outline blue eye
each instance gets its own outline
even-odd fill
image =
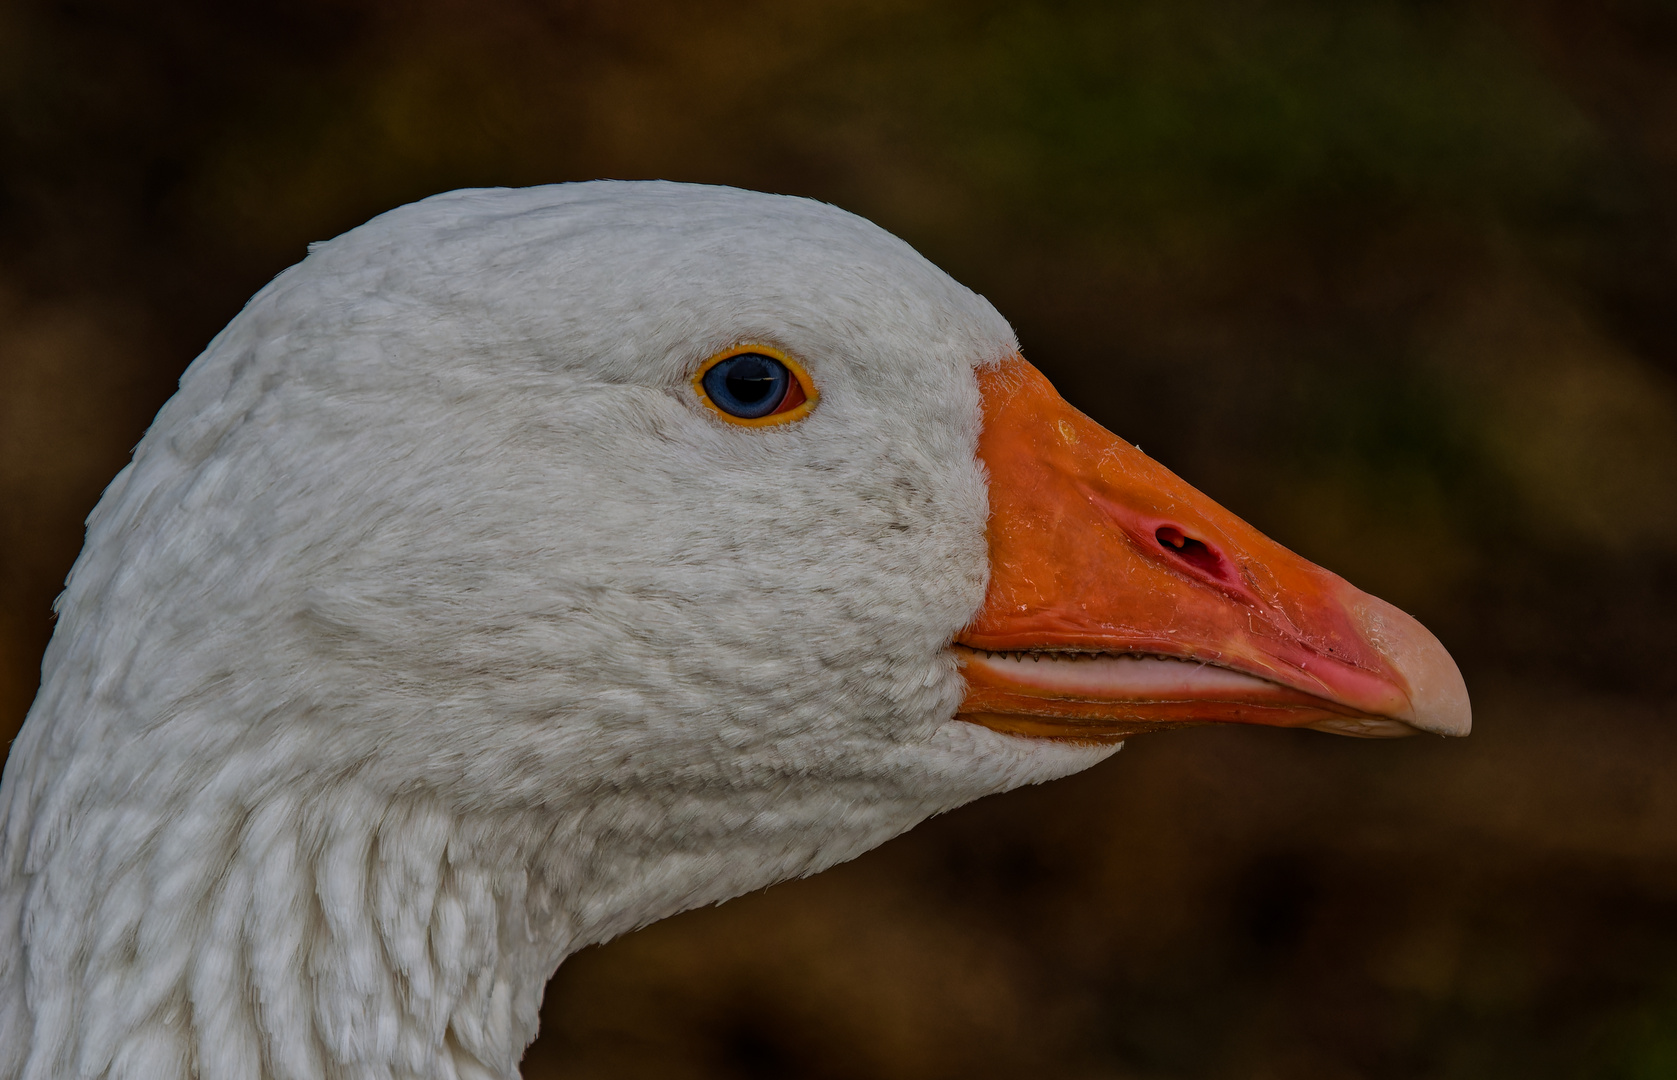
[[[722,412],[741,419],[756,419],[768,416],[787,407],[789,394],[798,383],[786,366],[777,359],[758,353],[743,353],[718,361],[703,374],[702,383],[706,396]],[[797,396],[801,402],[803,396],[800,392]]]
[[[809,375],[795,359],[768,345],[740,344],[705,361],[695,374],[692,385],[701,401],[725,422],[748,427],[762,427],[798,421],[809,414],[819,399],[819,394]]]

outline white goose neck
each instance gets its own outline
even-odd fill
[[[0,929],[0,1079],[79,1075],[144,1078],[346,1080],[351,1077],[510,1078],[536,1030],[543,987],[566,954],[674,913],[808,873],[849,858],[978,793],[972,780],[940,781],[938,765],[985,757],[993,764],[981,786],[996,791],[1086,766],[1086,750],[1026,761],[1007,754],[1003,736],[954,720],[924,746],[879,754],[879,774],[826,783],[748,782],[723,790],[651,791],[631,784],[569,792],[543,807],[462,811],[419,793],[381,794],[351,776],[329,786],[210,784],[187,803],[130,790],[128,798],[82,806],[74,832],[33,831],[34,845],[10,843],[11,874],[29,887],[1,894]],[[55,797],[36,809],[37,826],[63,808]]]
[[[561,859],[531,860],[519,840],[541,833],[518,814],[460,817],[421,796],[387,799],[348,783],[304,797],[276,793],[247,806],[200,799],[189,807],[115,806],[81,816],[95,820],[33,871],[23,903],[32,935],[0,985],[0,1045],[31,1049],[27,1061],[0,1062],[0,1076],[223,1077],[510,1077],[535,1030],[543,985],[572,940],[573,906],[556,891]]]

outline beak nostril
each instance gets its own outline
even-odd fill
[[[1157,528],[1155,538],[1163,549],[1205,572],[1219,577],[1223,576],[1223,561],[1219,554],[1205,543],[1189,536],[1176,526],[1167,525]]]

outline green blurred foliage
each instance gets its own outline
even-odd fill
[[[1677,6],[1666,0],[1133,0],[809,0],[805,3],[541,0],[301,0],[292,4],[13,0],[0,9],[0,727],[22,719],[49,628],[47,607],[80,542],[80,522],[192,355],[261,283],[322,239],[402,202],[456,186],[655,176],[809,194],[877,219],[996,302],[1069,399],[1285,543],[1422,616],[1464,662],[1479,725],[1469,743],[1369,746],[1268,732],[1199,732],[1144,738],[1093,775],[969,808],[832,874],[671,921],[576,959],[560,972],[530,1074],[563,1064],[577,1076],[1559,1077],[1677,1075],[1677,796],[1677,664]]]

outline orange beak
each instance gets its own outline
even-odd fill
[[[1472,725],[1468,695],[1457,666],[1435,637],[1410,616],[1280,546],[1066,403],[1035,367],[1018,357],[979,373],[984,419],[978,454],[989,470],[991,575],[984,607],[954,643],[968,687],[960,718],[1018,735],[1103,742],[1172,726],[1218,722],[1313,728],[1367,738],[1432,733],[1465,736]]]

